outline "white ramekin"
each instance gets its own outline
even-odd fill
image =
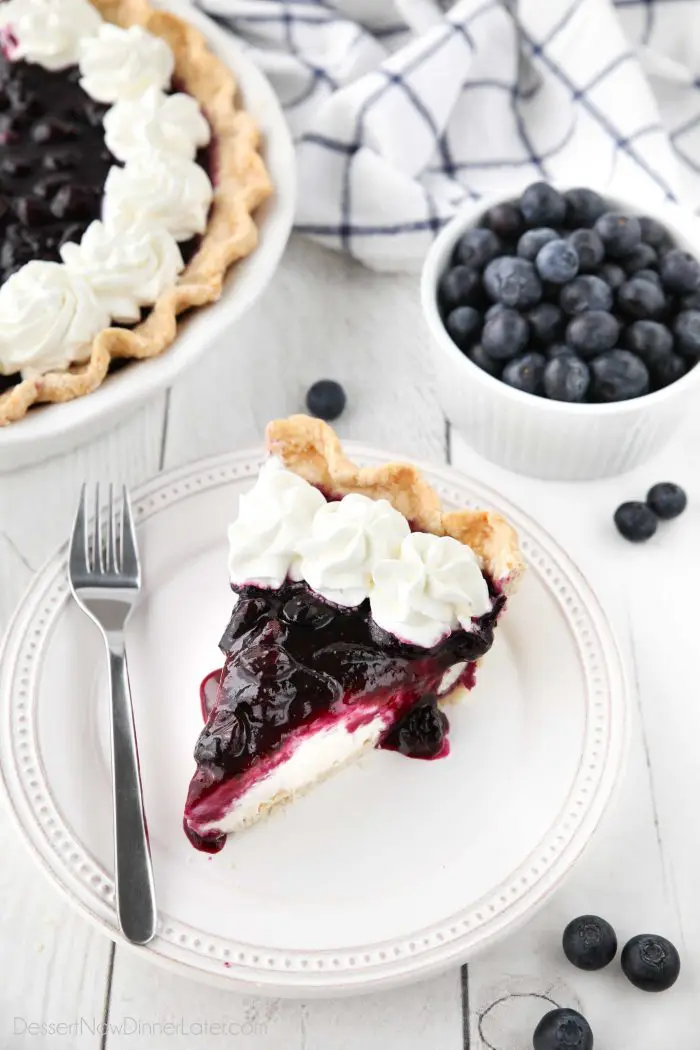
[[[610,404],[568,404],[526,394],[495,379],[473,364],[455,345],[443,325],[437,305],[437,284],[450,260],[456,242],[467,229],[477,225],[487,208],[514,197],[512,193],[484,200],[461,211],[441,232],[429,251],[423,267],[421,289],[423,310],[430,329],[440,402],[448,419],[483,457],[515,472],[545,479],[573,480],[601,478],[629,471],[655,454],[667,443],[692,405],[700,403],[700,364],[683,378],[662,390],[633,400]],[[663,222],[680,246],[700,259],[700,222],[690,213],[671,203],[643,204],[604,193],[613,210],[649,215]]]

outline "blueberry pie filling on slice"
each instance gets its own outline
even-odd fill
[[[425,759],[447,754],[447,719],[439,707],[474,685],[476,664],[492,646],[495,626],[524,569],[516,533],[502,517],[483,510],[444,511],[438,496],[415,467],[397,462],[374,468],[358,468],[345,457],[332,428],[318,419],[296,416],[267,426],[268,457],[251,492],[241,498],[238,517],[229,528],[229,578],[236,597],[231,619],[219,644],[225,660],[223,670],[204,679],[201,696],[205,725],[195,747],[196,768],[185,805],[184,830],[195,847],[214,853],[224,845],[227,835],[251,824],[375,746]]]
[[[147,358],[163,352],[176,338],[178,315],[218,299],[228,267],[254,250],[258,238],[253,213],[272,191],[259,150],[259,132],[253,119],[237,105],[235,79],[195,28],[172,14],[152,8],[147,0],[0,0],[0,426],[19,420],[36,403],[65,401],[94,391],[118,360]]]

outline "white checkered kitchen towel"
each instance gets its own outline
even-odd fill
[[[297,228],[326,245],[346,251],[375,269],[416,269],[433,236],[462,203],[494,191],[515,190],[538,178],[618,187],[624,192],[683,199],[692,207],[700,206],[700,0],[432,0],[197,0],[241,39],[277,88],[298,144],[299,184]]]

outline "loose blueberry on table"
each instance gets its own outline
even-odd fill
[[[338,418],[344,410],[346,405],[346,395],[342,385],[333,380],[319,380],[310,387],[306,396],[306,406],[312,415],[325,421],[330,422]]]
[[[621,956],[621,964],[623,972],[633,985],[641,990],[652,992],[667,991],[676,981],[680,973],[681,964],[678,952],[674,945],[663,936],[649,934],[634,936],[624,947]]]
[[[614,929],[606,920],[594,915],[583,915],[571,921],[564,931],[562,942],[563,950],[568,960],[579,969],[593,971],[606,967],[613,959],[617,951],[617,939]]]
[[[446,329],[459,349],[481,370],[522,392],[571,403],[609,403],[636,398],[662,389],[684,377],[700,361],[700,265],[694,257],[674,245],[670,232],[654,218],[621,213],[594,190],[579,187],[562,193],[542,181],[529,186],[519,198],[489,208],[478,226],[466,231],[457,242],[451,262],[438,283],[438,303]],[[546,360],[568,357],[549,369]]]
[[[656,515],[646,503],[639,501],[628,501],[619,506],[614,515],[615,525],[622,536],[629,541],[637,543],[644,542],[651,538],[657,531],[658,523]]]
[[[593,1050],[593,1033],[587,1020],[577,1011],[567,1008],[557,1008],[546,1013],[535,1029],[533,1036],[533,1044],[534,1050]]]
[[[679,516],[687,507],[687,497],[685,491],[675,483],[667,482],[656,483],[649,491],[646,502],[658,518],[662,520],[671,520]]]

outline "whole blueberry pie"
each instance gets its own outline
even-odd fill
[[[271,193],[271,183],[259,150],[259,132],[253,118],[237,105],[235,79],[195,28],[172,14],[152,8],[146,0],[0,0],[0,426],[19,420],[35,403],[67,401],[95,390],[118,360],[147,358],[162,353],[175,339],[179,314],[218,299],[228,267],[254,250],[258,238],[253,213]]]
[[[267,431],[268,456],[251,491],[241,498],[238,516],[229,529],[229,578],[236,597],[231,618],[220,643],[225,666],[205,679],[202,692],[205,725],[195,746],[196,771],[191,781],[184,814],[184,830],[195,847],[214,853],[224,845],[227,835],[257,821],[272,808],[295,797],[371,748],[384,747],[415,758],[437,758],[448,754],[448,721],[440,707],[474,685],[476,664],[492,646],[495,626],[524,569],[516,532],[501,516],[484,510],[444,511],[438,496],[414,466],[398,463],[360,469],[346,458],[332,429],[320,420],[297,416],[271,423]]]

